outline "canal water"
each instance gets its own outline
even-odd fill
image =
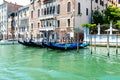
[[[93,53],[91,56],[90,49],[91,48],[80,49],[78,53],[76,50],[66,51],[53,50],[49,49],[39,48],[26,47],[21,45],[0,45],[0,80],[120,80],[120,54],[119,56],[120,50],[118,50],[118,55],[115,54],[115,48],[110,48],[110,55],[108,58],[107,53],[107,48],[105,47],[97,47],[96,50],[93,46]]]

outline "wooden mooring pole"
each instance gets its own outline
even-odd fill
[[[90,49],[92,55],[92,36],[91,34],[90,42],[91,46],[91,51]]]
[[[94,34],[94,43],[95,53],[96,51],[96,34]]]
[[[118,53],[118,34],[116,34],[116,56]]]
[[[107,56],[111,55],[110,54],[109,42],[109,34],[107,34],[107,49],[108,53],[107,51]]]
[[[79,33],[77,31],[77,52],[79,52]]]

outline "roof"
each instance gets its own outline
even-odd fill
[[[20,7],[24,7],[21,5],[19,5],[15,3],[9,2],[4,0],[3,4],[7,4],[8,12],[9,13],[17,11]]]
[[[8,4],[20,6],[22,7],[23,6],[16,3],[9,2],[4,0],[3,4],[4,2],[4,4]]]

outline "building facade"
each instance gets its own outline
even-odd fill
[[[7,39],[12,39],[17,40],[18,38],[18,15],[16,10],[15,12],[13,12],[8,15],[8,20],[7,31],[8,29],[7,35]]]
[[[40,35],[41,33],[40,37],[48,39],[50,41],[55,41],[58,37],[59,39],[59,35],[57,35],[57,32],[56,34],[55,29],[59,27],[57,24],[58,24],[57,21],[58,21],[57,18],[57,10],[58,4],[57,6],[56,0],[50,0],[52,1],[48,0],[43,0],[42,2],[41,0],[40,12],[39,21],[40,19],[41,27],[39,29]]]
[[[77,35],[81,32],[83,32],[83,28],[80,26],[84,23],[92,23],[92,12],[98,7],[101,12],[102,13],[104,9],[105,9],[110,5],[118,6],[117,5],[116,0],[31,0],[30,9],[30,18],[29,22],[30,30],[30,36],[33,37],[38,38],[43,37],[49,40],[49,41],[53,40],[56,41],[63,42],[65,38],[72,39],[72,38],[76,39],[78,38],[79,40],[80,35]]]
[[[116,6],[120,8],[120,0],[117,0],[118,5]]]
[[[40,0],[31,0],[31,2],[29,8],[29,15],[30,13],[29,20],[29,33],[30,33],[29,37],[32,38],[36,39],[40,38],[40,34],[39,29],[41,25],[40,22],[39,18],[40,16],[40,7],[41,3],[40,5]]]
[[[14,4],[10,2],[8,2],[4,0],[3,4],[0,5],[0,36],[1,34],[0,38],[3,39],[7,39],[8,37],[8,31],[9,33],[8,28],[8,15],[11,13],[17,11],[15,10],[19,10],[17,9],[23,6],[21,6],[16,4]]]
[[[113,5],[111,6],[116,6],[116,8],[118,4],[117,0],[92,0],[92,10],[94,10],[98,8],[100,11],[100,12],[104,12],[102,11],[108,7],[108,6]]]
[[[75,34],[73,33],[77,31],[74,31],[74,28],[80,28],[80,32],[81,31],[83,30],[81,26],[82,23],[90,23],[90,19],[91,17],[90,12],[91,14],[90,5],[89,6],[90,2],[89,0],[86,2],[88,3],[85,5],[81,3],[86,3],[84,0],[83,1],[81,0],[66,0],[68,1],[64,0],[31,0],[30,11],[30,26],[31,26],[30,30],[32,34],[30,35],[34,37],[38,37],[38,36],[35,35],[39,35],[39,37],[41,37],[48,38],[46,39],[53,40],[58,40],[62,41],[62,40],[66,35],[70,37],[74,38]],[[84,14],[85,13],[87,14]],[[46,33],[47,32],[49,33]]]
[[[27,6],[19,8],[18,11],[18,37],[21,38],[28,38],[29,36],[28,37],[29,31],[29,5],[27,5]]]

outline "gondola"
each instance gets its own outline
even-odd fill
[[[89,42],[83,43],[71,43],[63,44],[59,43],[47,42],[43,42],[42,45],[48,48],[54,49],[65,50],[70,50],[77,49],[77,47],[82,48],[89,46],[91,44]]]
[[[29,42],[35,47],[44,47],[42,44],[42,42]]]
[[[33,46],[31,42],[23,41],[19,41],[18,39],[18,43],[23,45],[26,46]]]
[[[43,47],[42,43],[40,42],[28,41],[30,42],[25,41],[21,41],[17,40],[19,41],[17,42],[25,46],[38,47]]]

